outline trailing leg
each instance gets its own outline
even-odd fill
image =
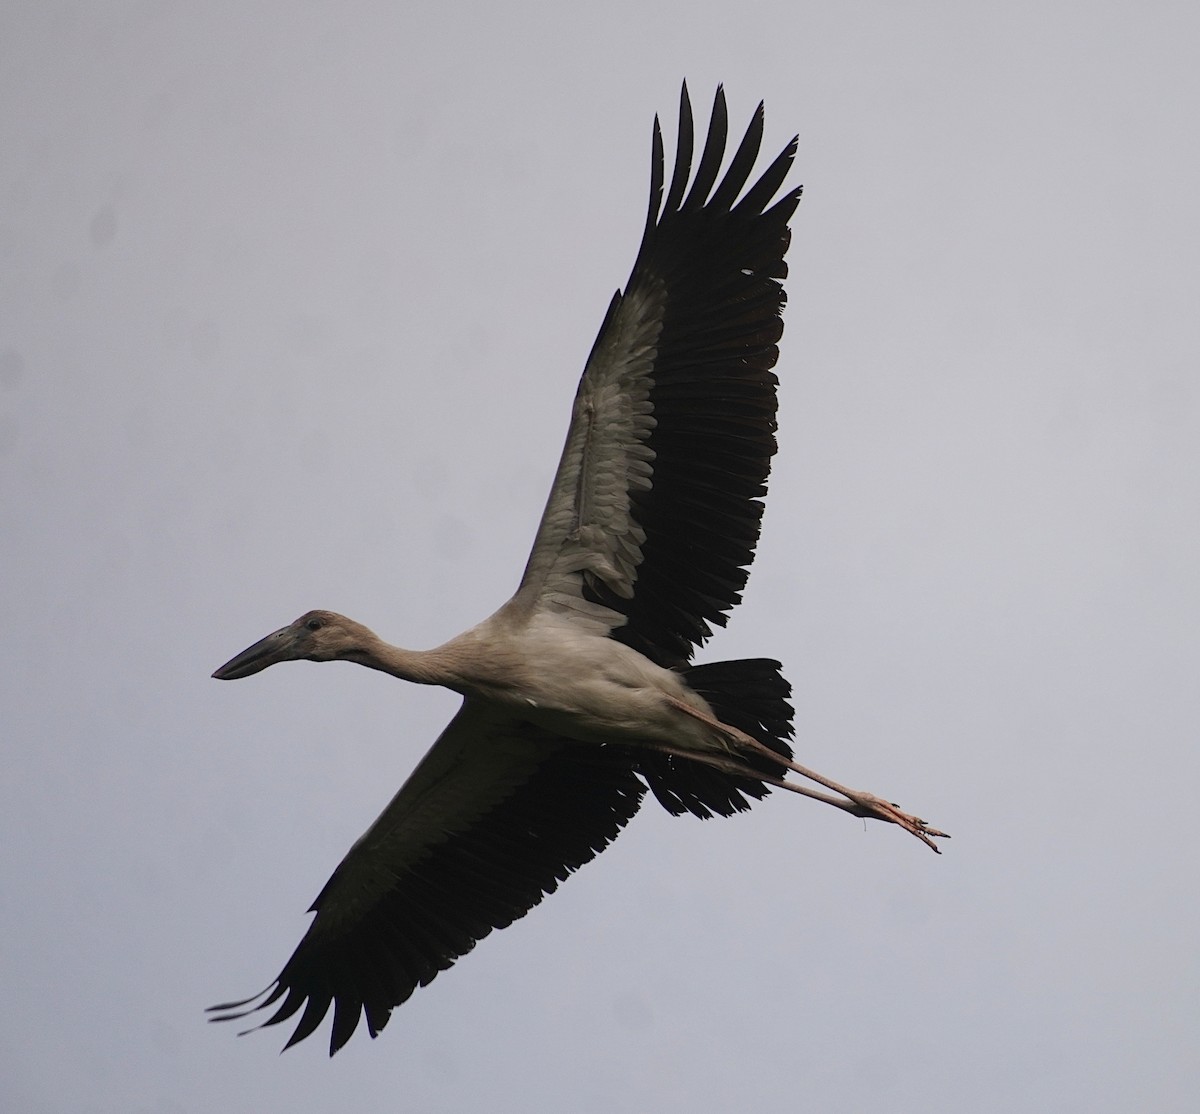
[[[717,755],[703,755],[690,751],[670,751],[719,768],[718,761],[728,761],[732,767],[727,772],[756,777],[762,781],[833,805],[854,815],[896,824],[922,841],[936,853],[941,853],[933,838],[949,838],[948,834],[931,827],[921,818],[903,811],[895,805],[871,793],[847,788],[795,762],[791,758],[771,749],[743,731],[714,719],[681,701],[668,697],[669,702],[680,711],[702,722],[731,741],[735,749],[742,754],[766,757],[840,796],[835,797],[802,787],[748,768],[733,760]]]

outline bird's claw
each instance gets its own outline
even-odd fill
[[[933,851],[940,854],[940,848],[932,841],[936,838],[950,838],[949,834],[933,828],[922,818],[906,813],[893,803],[884,800],[869,793],[856,793],[853,798],[860,815],[898,825],[920,840]]]

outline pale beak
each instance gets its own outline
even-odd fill
[[[248,677],[276,663],[294,659],[293,649],[295,640],[295,633],[291,627],[286,627],[271,634],[239,653],[212,674],[213,678],[225,680]]]

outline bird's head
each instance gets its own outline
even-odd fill
[[[368,629],[338,613],[322,610],[315,610],[307,613],[289,625],[267,636],[241,652],[214,672],[212,676],[217,679],[242,679],[279,662],[304,659],[313,661],[354,660],[365,651],[374,637]]]

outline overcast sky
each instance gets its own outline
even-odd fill
[[[26,3],[0,10],[0,990],[0,1109],[16,1112],[507,1111],[1191,1111],[1200,1085],[1196,792],[1200,643],[1200,282],[1197,15],[1194,5],[1111,3],[340,4]],[[322,1034],[280,1058],[284,1029],[243,1037],[204,1022],[202,1008],[266,986],[307,927],[303,910],[437,734],[457,700],[349,665],[287,665],[234,685],[208,679],[230,655],[313,606],[343,610],[401,645],[433,646],[487,615],[515,588],[556,462],[577,377],[612,291],[626,279],[643,222],[652,116],[672,135],[682,77],[704,113],[720,80],[738,128],[764,98],[771,153],[799,132],[797,212],[781,362],[781,439],[761,546],[744,605],[701,657],[779,656],[796,688],[799,758],[836,779],[888,796],[954,834],[940,859],[900,832],[780,793],[735,820],[671,819],[651,801],[614,846],[521,922],[494,936],[400,1009],[379,1041],[359,1035],[330,1063]]]

